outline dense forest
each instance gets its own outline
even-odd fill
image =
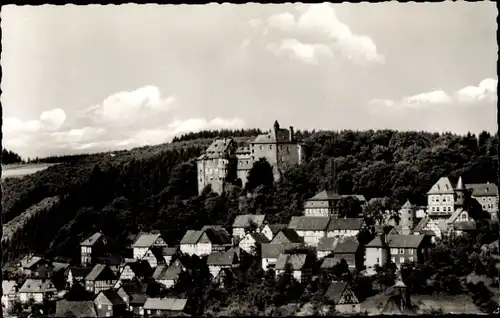
[[[208,190],[198,197],[195,158],[211,143],[211,138],[189,140],[189,134],[170,144],[138,148],[128,151],[82,156],[23,178],[3,180],[2,214],[4,225],[8,227],[14,218],[19,221],[26,209],[37,205],[47,197],[59,197],[59,202],[39,216],[29,219],[30,224],[45,223],[43,227],[37,226],[37,235],[29,225],[9,239],[8,251],[32,249],[38,252],[49,252],[53,255],[75,256],[80,240],[99,229],[125,243],[129,234],[156,229],[161,231],[170,243],[178,242],[187,228],[198,228],[206,224],[231,225],[235,215],[246,213],[264,213],[269,215],[272,222],[286,223],[291,216],[302,214],[303,201],[321,190],[332,186],[335,179],[333,172],[334,162],[336,166],[339,193],[362,193],[367,199],[385,197],[390,207],[397,207],[409,198],[415,204],[425,204],[425,193],[440,176],[449,176],[454,182],[461,174],[465,183],[497,181],[497,150],[498,136],[484,132],[477,136],[469,134],[465,136],[420,132],[382,131],[300,132],[307,161],[285,172],[282,182],[268,186],[256,186],[251,196],[244,196],[244,189],[234,186],[225,194],[218,196]],[[218,132],[201,132],[199,136],[220,136]],[[246,132],[241,130],[240,136],[249,136],[258,130]],[[15,258],[18,254],[10,252],[9,259]]]
[[[2,164],[8,164],[23,163],[23,161],[21,157],[16,153],[12,151],[10,151],[4,148],[2,148],[2,152],[1,159]]]

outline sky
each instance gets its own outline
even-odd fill
[[[289,4],[128,5],[3,6],[1,11],[2,43],[1,62],[2,68],[3,146],[25,157],[104,151],[164,143],[185,132],[224,128],[258,128],[269,130],[276,119],[283,127],[293,126],[297,129],[359,130],[384,129],[466,132],[497,131],[497,73],[496,7],[493,2],[385,3],[374,4]]]

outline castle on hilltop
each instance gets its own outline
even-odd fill
[[[291,166],[301,164],[303,155],[301,144],[296,140],[292,126],[287,129],[282,129],[276,120],[273,127],[268,133],[260,135],[246,143],[242,145],[238,145],[232,138],[216,139],[197,160],[198,182],[198,190],[200,195],[207,185],[211,185],[212,191],[219,194],[223,192],[226,184],[233,180],[241,181],[242,187],[246,184],[248,174],[254,163],[261,158],[266,158],[272,167],[275,181],[279,181],[283,172]]]

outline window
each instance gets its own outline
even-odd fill
[[[395,263],[395,257],[391,257],[391,262],[394,263]]]
[[[411,256],[408,258],[409,262],[413,262],[413,257]]]
[[[111,313],[110,312],[106,312],[106,317],[110,317],[111,315]]]
[[[399,249],[399,254],[404,254],[404,249],[399,248],[401,249]]]
[[[272,149],[272,145],[269,145],[269,149]]]
[[[405,258],[404,257],[400,257],[400,264],[404,263],[405,262]]]
[[[259,149],[262,150],[263,148],[262,144],[260,147],[259,145]]]
[[[98,309],[102,309],[102,305],[100,304],[98,304]]]
[[[376,259],[376,263],[379,264],[380,262],[380,258],[377,257]]]
[[[398,252],[398,250],[396,248],[392,248],[391,250],[391,254],[397,254]]]

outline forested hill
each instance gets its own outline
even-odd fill
[[[288,222],[290,216],[301,214],[303,201],[331,184],[333,180],[332,166],[335,161],[337,168],[339,192],[364,194],[368,199],[375,197],[389,197],[396,206],[408,198],[415,203],[425,204],[425,193],[441,175],[455,179],[462,174],[465,183],[497,181],[497,151],[498,135],[491,136],[487,133],[463,136],[448,134],[441,135],[422,132],[399,132],[386,130],[358,132],[350,131],[335,132],[299,133],[303,142],[307,162],[286,172],[282,182],[265,191],[259,191],[253,197],[241,200],[241,189],[234,187],[227,195],[217,196],[209,192],[197,197],[197,173],[194,159],[208,146],[217,132],[200,132],[199,137],[210,136],[203,139],[192,138],[193,134],[179,137],[174,143],[117,152],[84,156],[19,179],[7,179],[3,181],[3,222],[6,227],[15,216],[18,227],[21,214],[49,197],[59,197],[58,201],[27,222],[24,228],[10,238],[5,249],[9,251],[9,260],[28,248],[60,255],[77,256],[79,241],[98,229],[124,242],[129,234],[155,229],[161,230],[170,243],[178,242],[186,229],[197,228],[207,224],[221,224],[229,226],[238,213],[267,213],[273,222]],[[258,130],[240,133],[239,141],[247,140]]]

